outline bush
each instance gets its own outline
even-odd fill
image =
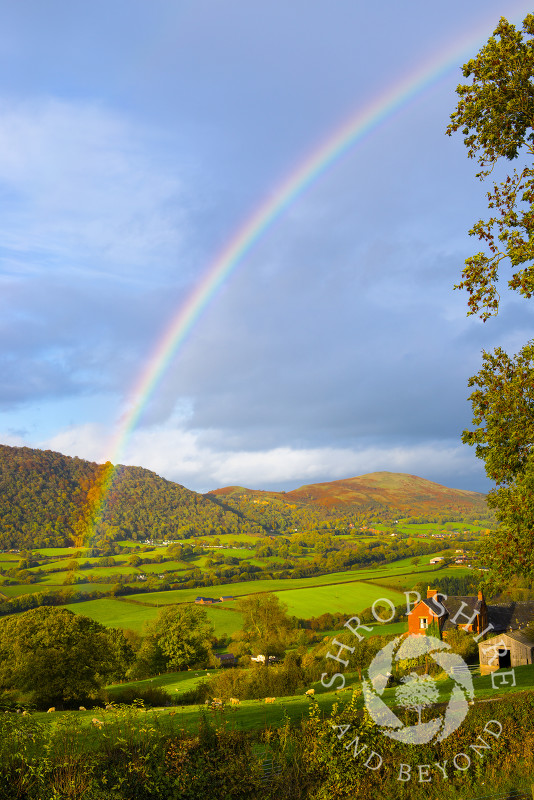
[[[156,707],[157,706],[168,706],[173,703],[173,699],[169,693],[164,689],[159,687],[145,687],[141,688],[133,687],[125,687],[113,691],[112,696],[110,693],[110,702],[131,705],[137,700],[142,700],[146,706]]]
[[[240,699],[258,699],[270,696],[287,696],[295,694],[304,688],[306,684],[306,677],[301,665],[300,656],[290,652],[282,664],[272,666],[256,665],[247,669],[237,668],[226,669],[217,674],[206,686],[209,695],[227,699],[231,697],[236,697]]]

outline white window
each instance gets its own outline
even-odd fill
[[[420,621],[420,628],[422,629],[426,629],[428,626],[428,618],[423,618],[421,617],[419,621]]]

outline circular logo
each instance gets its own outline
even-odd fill
[[[374,722],[381,727],[383,734],[402,743],[423,744],[432,741],[442,741],[458,728],[468,712],[468,701],[474,698],[472,679],[465,661],[458,655],[450,651],[450,645],[432,636],[413,634],[405,637],[401,636],[390,642],[378,652],[368,668],[368,678],[362,681],[363,694],[366,706]],[[431,657],[447,674],[453,681],[453,687],[444,713],[426,722],[421,721],[422,710],[439,702],[439,687],[430,675],[420,675],[413,671],[404,676],[395,692],[395,700],[397,705],[413,711],[418,715],[418,722],[411,726],[405,726],[381,698],[383,694],[395,663],[402,668],[401,662],[409,662],[425,655]]]

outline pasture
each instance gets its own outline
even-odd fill
[[[364,581],[371,581],[378,578],[400,575],[417,575],[420,571],[424,576],[421,580],[426,580],[428,573],[428,565],[413,566],[411,559],[407,558],[382,567],[378,567],[344,571],[306,578],[294,578],[250,581],[221,584],[215,586],[190,589],[180,589],[131,595],[132,599],[137,599],[143,602],[154,603],[160,605],[194,601],[198,595],[214,598],[218,598],[223,595],[229,595],[237,597],[254,593],[267,592],[281,593],[280,597],[286,602],[285,593],[291,590],[322,586],[358,583]]]
[[[151,621],[158,616],[159,609],[153,606],[146,606],[125,602],[111,598],[102,598],[100,599],[74,603],[64,606],[75,613],[84,615],[106,626],[133,630],[141,634],[146,622]]]
[[[288,721],[295,726],[308,716],[310,703],[316,703],[324,716],[330,714],[334,703],[346,702],[350,700],[355,689],[355,708],[362,709],[364,703],[356,673],[346,673],[347,687],[340,691],[328,691],[319,683],[311,684],[315,691],[314,700],[309,700],[304,693],[283,697],[277,697],[273,704],[266,704],[264,700],[242,700],[239,706],[224,705],[221,709],[208,709],[208,713],[218,727],[225,726],[237,730],[255,730],[282,726]],[[197,733],[202,715],[207,713],[203,704],[134,711],[128,712],[141,721],[157,721],[170,730],[179,729]],[[501,686],[496,690],[492,688],[490,676],[473,676],[476,703],[504,697],[517,692],[534,690],[534,666],[515,667],[516,685]],[[141,687],[156,686],[166,689],[170,694],[178,696],[193,687],[195,683],[207,676],[206,670],[198,673],[172,673],[145,681],[108,687],[109,698],[112,703],[114,691],[134,685]],[[41,722],[55,726],[64,718],[76,719],[81,725],[90,729],[92,717],[96,716],[104,721],[109,733],[120,714],[120,709],[107,711],[99,708],[86,711],[48,713],[38,712],[32,715]],[[436,684],[443,702],[449,699],[454,685],[450,678],[436,679]],[[395,686],[384,690],[382,697],[387,706],[394,708],[397,704]]]
[[[274,593],[287,605],[289,613],[302,618],[307,618],[320,615],[327,612],[334,613],[338,612],[352,614],[371,606],[374,601],[381,597],[387,598],[395,605],[403,604],[405,600],[404,595],[394,589],[384,588],[379,590],[374,586],[361,582],[343,583],[324,586],[313,586]]]

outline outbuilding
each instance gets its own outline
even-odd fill
[[[534,664],[534,635],[523,631],[513,631],[506,633],[502,633],[487,639],[478,645],[479,649],[480,669],[482,676],[503,667],[513,667]]]

